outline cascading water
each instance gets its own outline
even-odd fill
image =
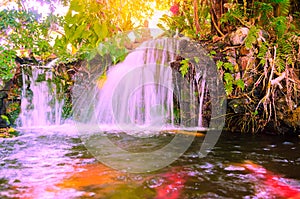
[[[31,71],[32,75],[25,74],[24,68],[22,71],[23,84],[21,100],[21,112],[19,118],[19,127],[25,128],[29,128],[42,127],[52,125],[58,125],[62,124],[62,108],[65,100],[58,100],[56,97],[56,88],[54,84],[49,85],[50,81],[46,81],[52,79],[52,68],[56,61],[57,60],[50,61],[50,63],[43,67],[39,66],[31,66]],[[41,75],[44,76],[44,80],[36,82]]]
[[[144,43],[128,55],[124,61],[108,69],[106,80],[99,85],[99,74],[91,79],[92,84],[88,86],[84,85],[80,80],[76,82],[74,99],[74,117],[77,121],[88,124],[97,124],[104,128],[109,130],[114,129],[124,131],[150,131],[153,129],[186,128],[194,127],[198,129],[202,127],[202,112],[205,90],[206,86],[204,76],[197,73],[198,78],[194,78],[190,82],[178,71],[171,68],[170,65],[179,53],[179,40],[173,39],[156,39]]]

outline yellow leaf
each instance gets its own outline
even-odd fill
[[[107,79],[107,77],[105,73],[104,75],[103,75],[98,78],[96,83],[98,88],[100,89],[103,88],[104,85]]]
[[[71,51],[72,55],[77,54],[75,53],[79,50],[77,48],[72,45],[72,53]]]
[[[13,128],[11,127],[10,127],[7,132],[9,133],[13,133],[17,131]]]

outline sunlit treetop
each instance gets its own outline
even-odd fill
[[[38,60],[45,61],[54,57],[58,57],[62,60],[72,60],[85,57],[86,53],[98,47],[102,42],[118,33],[146,26],[153,15],[155,10],[169,10],[171,4],[171,0],[73,0],[5,0],[0,2],[0,30],[1,42],[0,40],[1,49],[20,57],[26,57],[30,56],[34,57]],[[5,68],[12,68],[8,66],[11,62],[8,60]],[[11,72],[7,71],[8,75]]]
[[[158,1],[154,0],[117,0],[119,1],[111,0],[71,0],[69,4],[69,9],[65,17],[64,32],[65,30],[65,43],[71,44],[72,52],[73,53],[85,51],[89,51],[95,48],[106,39],[118,33],[131,30],[145,26],[153,15],[158,6],[161,9],[169,7],[169,0],[162,0]]]

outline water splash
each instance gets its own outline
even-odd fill
[[[56,60],[54,60],[42,67],[38,66],[32,66],[31,71],[31,75],[25,73],[24,68],[22,70],[22,78],[23,84],[21,98],[21,112],[18,119],[18,126],[24,128],[30,128],[43,127],[53,125],[62,125],[62,108],[65,100],[58,100],[55,95],[56,91],[56,86],[50,81],[46,81],[52,79],[53,75],[51,70],[53,66],[56,62]],[[40,76],[43,76],[43,81],[37,81]]]

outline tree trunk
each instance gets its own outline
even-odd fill
[[[200,31],[199,19],[198,14],[198,0],[194,0],[193,2],[194,12],[194,20],[196,31],[197,36]]]
[[[211,30],[212,34],[216,34],[220,36],[223,36],[224,34],[222,30],[222,29],[221,25],[220,20],[222,16],[226,11],[224,5],[226,3],[228,3],[228,0],[210,0],[211,6],[211,8],[210,12],[212,21],[211,22]]]

